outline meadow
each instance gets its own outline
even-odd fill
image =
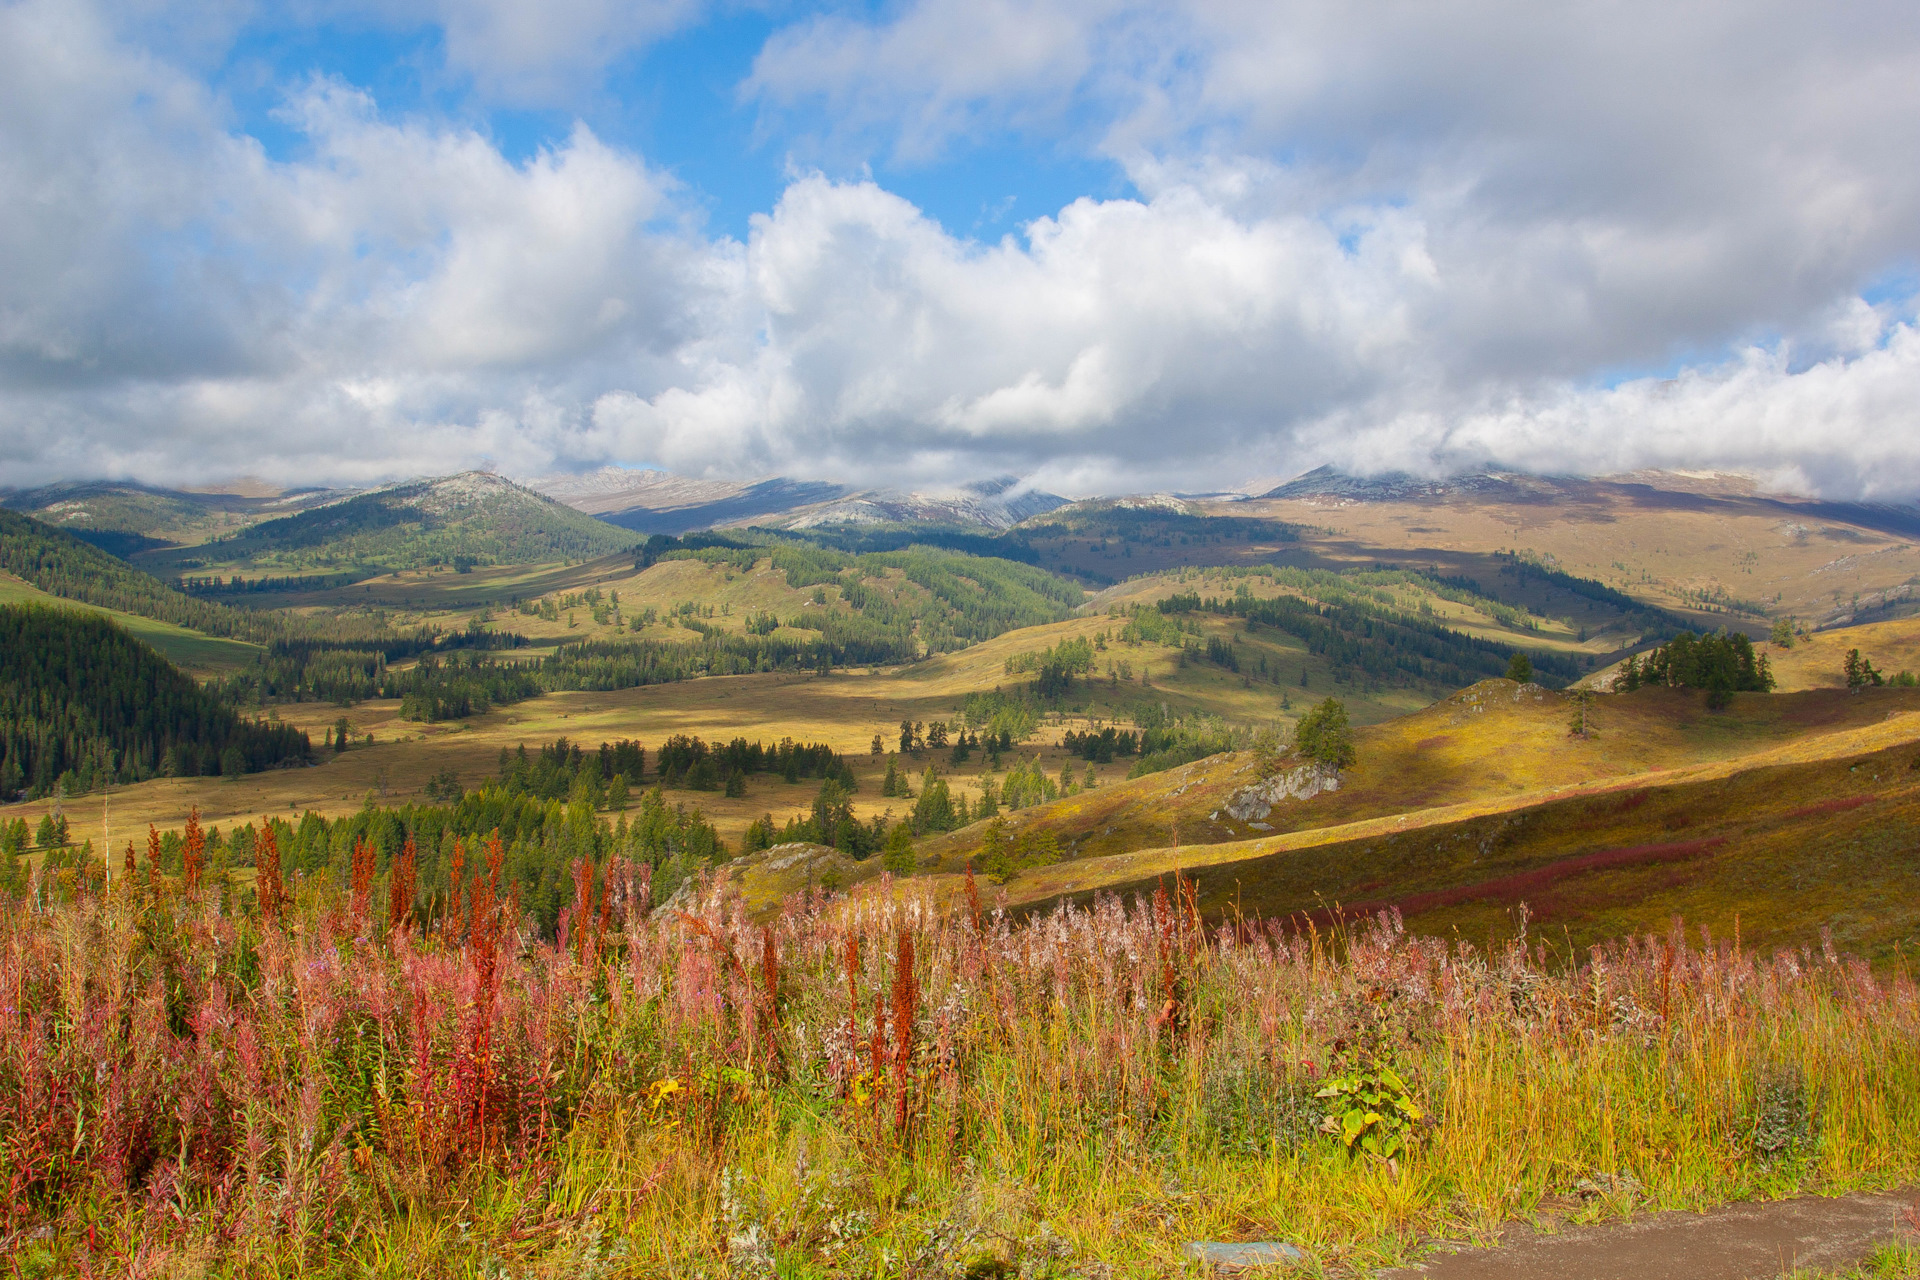
[[[521,631],[533,656],[575,640],[745,630],[873,599],[945,630],[917,661],[544,694],[454,721],[407,720],[398,701],[279,701],[251,709],[324,741],[344,719],[350,743],[303,766],[220,779],[161,777],[64,802],[72,836],[112,859],[30,856],[0,917],[0,1165],[10,1183],[0,1245],[20,1274],[251,1275],[1095,1276],[1168,1274],[1190,1240],[1287,1239],[1307,1274],[1350,1274],[1518,1222],[1594,1221],[1736,1199],[1907,1183],[1920,1173],[1920,1003],[1906,968],[1920,930],[1920,690],[1837,688],[1841,657],[1857,645],[1888,674],[1920,663],[1920,628],[1893,622],[1810,636],[1768,651],[1782,690],[1709,707],[1703,693],[1662,687],[1592,697],[1576,734],[1581,694],[1491,678],[1459,689],[1328,656],[1243,602],[1376,606],[1579,671],[1636,638],[1650,614],[1521,567],[1501,543],[1469,566],[1496,594],[1363,563],[1338,581],[1272,562],[1337,558],[1329,531],[1218,545],[1226,565],[1160,564],[1193,544],[1138,544],[1133,576],[1036,626],[985,625],[881,558],[800,581],[751,556],[397,571],[321,591],[252,598],[314,617]],[[548,796],[539,875],[501,858],[535,856],[525,832],[491,849],[482,824],[410,839],[451,787],[481,787],[515,748],[635,739],[654,750],[674,735],[826,744],[850,766],[855,817],[902,819],[915,800],[880,794],[885,772],[934,773],[969,801],[1019,768],[1059,779],[1059,798],[915,840],[904,861],[793,843],[715,863],[639,850],[640,801]],[[956,722],[976,694],[1024,695],[1050,656],[1073,651],[1088,664],[1031,708],[1031,731],[1000,759],[898,748],[900,722]],[[1234,733],[1233,750],[1129,780],[1135,756],[1087,762],[1066,735],[1171,718]],[[806,814],[822,783],[756,772],[723,791],[668,788],[738,852],[752,822]],[[1300,714],[1330,693],[1347,705],[1358,756],[1339,778],[1247,805],[1246,792],[1306,767],[1284,747]],[[249,659],[254,648],[114,615],[200,675]],[[147,827],[177,832],[192,814],[224,832],[219,862],[138,854]],[[269,814],[306,842],[310,815],[346,822],[287,866],[252,826]],[[1420,634],[1357,612],[1374,652]],[[1114,548],[1078,529],[1047,554],[1107,557]],[[0,806],[32,829],[55,800]],[[1426,671],[1475,660],[1457,645]]]
[[[1404,1261],[1432,1240],[1477,1240],[1512,1220],[1604,1221],[1644,1209],[1897,1184],[1920,1173],[1920,996],[1903,969],[1881,974],[1828,948],[1763,953],[1673,924],[1556,962],[1525,928],[1483,945],[1407,935],[1392,912],[1319,932],[1246,917],[1207,921],[1183,881],[1019,921],[966,895],[943,907],[910,884],[882,880],[850,898],[797,897],[761,924],[720,883],[656,910],[644,866],[580,864],[575,905],[553,939],[527,932],[484,846],[472,850],[456,902],[429,914],[367,858],[345,885],[305,885],[289,901],[269,860],[257,892],[227,895],[143,871],[112,888],[69,882],[0,916],[0,1150],[9,1183],[2,1237],[18,1274],[445,1276],[1160,1275],[1178,1269],[1188,1240],[1281,1239],[1301,1247],[1306,1275]]]

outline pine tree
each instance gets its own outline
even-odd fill
[[[1583,689],[1574,691],[1571,695],[1572,710],[1569,726],[1570,736],[1586,739],[1591,735],[1590,710],[1593,695],[1591,691]]]
[[[911,875],[915,869],[915,853],[911,830],[906,822],[894,826],[888,834],[882,858],[884,867],[895,876]]]
[[[1336,770],[1351,767],[1356,758],[1348,715],[1343,704],[1330,696],[1302,717],[1295,729],[1295,750],[1310,760]]]

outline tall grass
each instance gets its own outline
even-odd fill
[[[1489,949],[1406,936],[1391,915],[1331,938],[1253,922],[1203,922],[1182,889],[1015,922],[967,897],[953,910],[886,880],[861,898],[797,897],[764,924],[715,883],[670,909],[652,908],[645,866],[576,867],[578,903],[553,941],[531,935],[501,886],[499,845],[474,852],[483,875],[425,929],[394,892],[377,915],[363,875],[343,894],[268,888],[265,914],[156,877],[122,877],[111,893],[41,894],[0,915],[0,1248],[27,1274],[712,1275],[1163,1273],[1188,1239],[1289,1238],[1323,1264],[1403,1258],[1422,1236],[1473,1234],[1552,1201],[1586,1216],[1909,1179],[1920,1165],[1920,1000],[1904,975],[1882,976],[1829,951],[1764,956],[1682,930],[1594,949],[1573,966],[1520,937]],[[1422,1116],[1394,1161],[1348,1153],[1321,1087],[1334,1075],[1380,1078],[1401,1078]]]

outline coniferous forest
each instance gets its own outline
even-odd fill
[[[63,778],[70,793],[90,790],[104,780],[131,782],[162,775],[241,774],[308,758],[311,748],[306,734],[289,726],[245,719],[151,648],[104,617],[83,611],[35,606],[0,606],[0,797],[48,795]]]

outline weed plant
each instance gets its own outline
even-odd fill
[[[814,892],[757,923],[718,880],[656,909],[644,865],[578,863],[573,901],[551,939],[530,929],[501,885],[499,842],[471,852],[485,873],[425,927],[395,888],[376,895],[370,863],[347,895],[300,890],[238,905],[148,871],[43,910],[35,891],[0,918],[0,1248],[25,1275],[1165,1275],[1188,1239],[1291,1239],[1325,1267],[1402,1260],[1425,1235],[1473,1235],[1589,1188],[1581,1216],[1897,1182],[1920,1168],[1920,999],[1904,974],[1880,975],[1829,950],[1762,955],[1682,930],[1595,948],[1569,966],[1523,936],[1485,948],[1406,935],[1390,914],[1331,937],[1252,921],[1203,922],[1186,887],[1020,921],[983,909],[974,886],[951,909],[889,880],[852,899]],[[1326,1111],[1367,1090],[1409,1101],[1385,1159]]]

